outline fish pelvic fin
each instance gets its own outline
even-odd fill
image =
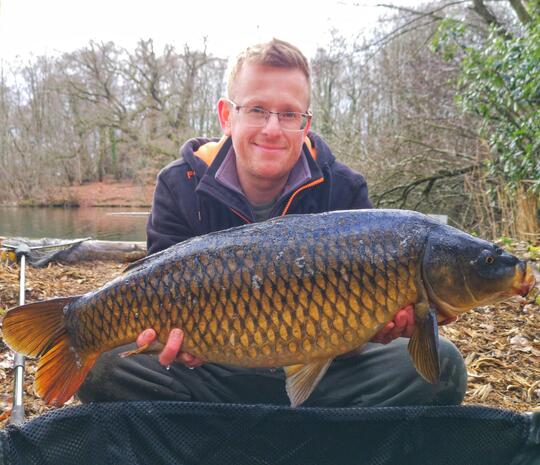
[[[159,354],[165,346],[158,341],[154,341],[154,342],[149,344],[145,344],[135,349],[123,352],[118,355],[122,358],[125,358],[144,353],[151,354]]]
[[[408,345],[408,348],[413,364],[420,375],[427,381],[432,384],[438,383],[440,374],[439,353],[438,325],[436,313],[430,308],[424,318],[416,320],[415,328]]]
[[[308,364],[301,364],[288,366],[283,368],[286,375],[286,391],[289,397],[291,403],[291,407],[295,408],[300,405],[309,397],[326,372],[332,361],[332,359],[315,360]]]
[[[95,362],[97,355],[85,356],[78,354],[73,348],[64,324],[64,307],[79,297],[68,297],[55,299],[23,305],[9,310],[2,321],[2,336],[7,345],[14,350],[26,356],[33,357],[41,357],[38,363],[34,386],[38,395],[43,398],[47,404],[59,406],[66,402],[77,390],[88,372]]]

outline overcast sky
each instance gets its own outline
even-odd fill
[[[45,54],[53,55],[85,46],[91,40],[110,41],[132,50],[138,40],[152,38],[159,51],[165,43],[171,44],[181,50],[186,42],[193,47],[202,47],[203,37],[207,36],[209,50],[219,56],[226,57],[234,56],[246,46],[275,36],[289,41],[299,46],[310,57],[318,47],[328,44],[330,29],[335,28],[348,37],[366,35],[380,14],[389,14],[389,9],[377,7],[377,3],[414,4],[412,0],[302,0],[268,0],[264,2],[248,0],[5,0],[0,0],[0,59],[10,62],[18,56],[24,58]]]

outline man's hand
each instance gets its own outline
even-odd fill
[[[399,337],[411,337],[415,327],[414,307],[412,303],[397,311],[393,321],[390,322],[377,333],[371,340],[371,342],[386,344]],[[452,322],[456,321],[457,317],[449,317],[437,323],[441,326],[452,323]]]
[[[399,310],[396,314],[393,321],[391,321],[384,326],[371,340],[371,342],[386,344],[399,337],[411,337],[415,327],[414,310],[413,304],[410,304]]]
[[[164,347],[160,353],[158,359],[161,365],[168,366],[175,362],[181,363],[191,368],[199,366],[203,364],[203,361],[186,352],[181,351],[181,347],[183,343],[184,335],[183,331],[177,328],[173,328],[170,333],[167,341]],[[145,345],[150,345],[155,341],[157,336],[155,331],[152,329],[148,329],[139,334],[136,342],[138,347],[141,347]]]

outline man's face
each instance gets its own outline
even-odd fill
[[[309,123],[302,131],[288,131],[281,128],[276,115],[272,115],[264,127],[251,127],[243,123],[242,117],[231,104],[222,99],[218,106],[220,119],[224,134],[231,137],[236,155],[237,170],[241,183],[252,183],[285,182],[291,170],[299,158],[305,136],[309,128]],[[288,69],[250,64],[244,64],[233,86],[231,98],[238,106],[255,106],[275,112],[293,111],[302,113],[307,112],[309,103],[309,88],[307,79],[299,69]]]

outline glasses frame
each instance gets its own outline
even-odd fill
[[[312,114],[309,110],[305,113],[301,112],[288,111],[284,112],[277,112],[268,110],[264,108],[253,105],[239,105],[229,99],[226,99],[227,102],[233,106],[235,110],[239,113],[242,108],[256,108],[260,110],[265,115],[265,119],[264,124],[260,125],[248,125],[251,127],[264,127],[268,122],[271,116],[272,115],[276,115],[281,129],[285,131],[292,132],[297,132],[304,131],[308,123],[312,118]],[[284,114],[292,114],[290,113],[301,115],[305,120],[302,128],[296,129],[291,129],[283,127],[281,123],[282,122],[280,116]]]

